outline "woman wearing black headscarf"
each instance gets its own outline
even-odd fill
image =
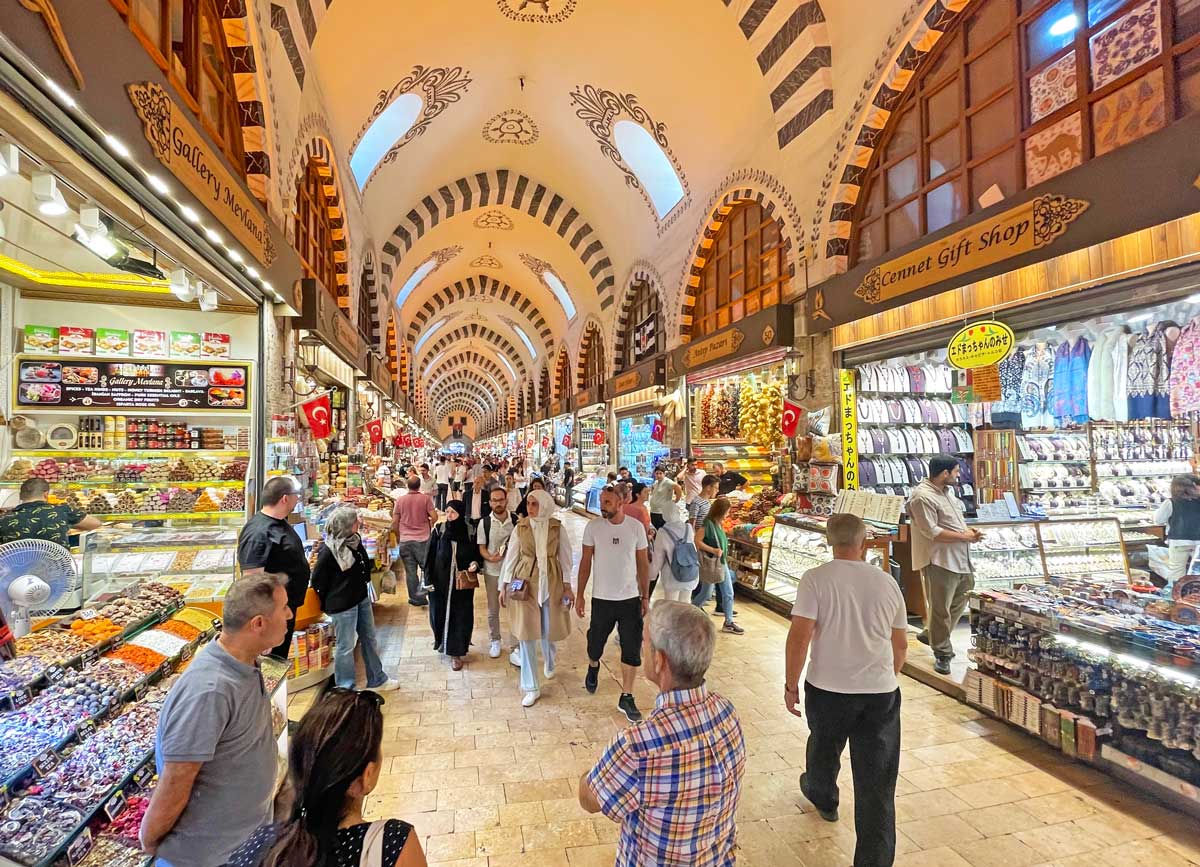
[[[479,549],[469,536],[465,505],[461,499],[447,502],[445,522],[435,527],[431,536],[425,568],[427,579],[433,589],[429,592],[431,625],[433,630],[435,648],[452,657],[452,669],[459,672],[463,666],[463,658],[468,654],[473,628],[473,602],[474,588],[456,589],[456,574],[461,569],[476,575],[480,572]]]

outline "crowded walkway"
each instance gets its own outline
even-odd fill
[[[409,606],[401,591],[375,606],[384,664],[401,684],[385,703],[384,770],[364,812],[367,820],[397,816],[415,825],[431,865],[443,867],[599,867],[613,864],[619,827],[602,816],[590,816],[578,806],[578,782],[626,720],[618,709],[620,655],[606,653],[596,696],[585,692],[586,621],[574,620],[571,637],[560,645],[556,679],[543,685],[540,702],[523,709],[517,671],[507,658],[489,659],[487,619],[477,615],[469,665],[458,673],[434,650],[426,609]],[[1194,822],[1069,759],[1061,753],[914,680],[901,678],[903,701],[901,775],[897,788],[897,864],[903,867],[1027,867],[1040,864],[1181,867],[1200,864],[1200,833]],[[747,635],[719,635],[707,686],[735,703],[745,734],[748,758],[738,815],[738,865],[845,867],[855,851],[849,762],[844,763],[841,821],[825,823],[797,790],[807,733],[805,722],[786,713],[781,694],[786,619],[739,598],[738,613]],[[640,707],[653,708],[655,688],[639,676],[634,694]],[[576,558],[586,519],[560,513],[571,533]],[[318,693],[313,689],[291,698],[290,716],[297,720]],[[507,616],[502,614],[507,647]]]

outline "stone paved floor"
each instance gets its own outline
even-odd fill
[[[589,696],[581,686],[586,663],[583,625],[560,648],[558,675],[532,709],[522,709],[516,671],[506,659],[487,658],[486,600],[477,593],[475,644],[465,670],[456,674],[432,649],[426,613],[390,596],[376,608],[385,662],[404,685],[386,700],[385,771],[368,804],[369,817],[398,816],[415,824],[431,864],[446,867],[588,867],[613,864],[617,828],[605,818],[586,815],[575,801],[578,781],[626,719],[617,710],[619,665],[615,645],[606,660],[598,693]],[[1069,867],[1200,866],[1200,823],[1148,800],[1105,775],[1068,760],[1040,742],[910,679],[903,679],[903,749],[898,794],[898,866],[907,867],[1027,867],[1041,863]],[[733,701],[740,713],[749,755],[738,819],[739,865],[842,867],[850,863],[854,841],[848,762],[843,772],[842,820],[837,824],[824,823],[798,795],[797,778],[803,765],[806,725],[786,712],[780,700],[786,621],[741,598],[737,606],[746,636],[720,635],[708,685]],[[653,707],[654,686],[640,680],[635,694],[643,711]],[[298,719],[316,691],[310,690],[291,698],[291,716]],[[567,519],[577,541],[584,518]]]

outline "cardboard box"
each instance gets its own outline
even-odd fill
[[[185,358],[192,359],[201,357],[201,338],[199,333],[193,332],[171,331],[170,336],[170,358]]]
[[[1043,703],[1040,709],[1041,737],[1047,743],[1056,748],[1060,748],[1061,742],[1061,718],[1057,708],[1048,703]]]
[[[65,354],[77,354],[92,355],[95,350],[95,331],[91,328],[71,326],[62,326],[59,330],[59,351]]]
[[[201,356],[207,359],[230,359],[231,338],[229,334],[209,332],[204,332],[202,337]]]
[[[167,358],[167,333],[163,331],[137,329],[132,332],[132,356],[139,358]]]
[[[1073,757],[1077,755],[1076,742],[1076,715],[1067,711],[1060,711],[1061,750],[1066,754]]]
[[[101,328],[96,330],[96,355],[106,357],[129,357],[131,345],[129,330]]]
[[[24,332],[23,351],[38,353],[52,353],[57,354],[59,343],[59,329],[47,326],[33,325],[25,325]]]

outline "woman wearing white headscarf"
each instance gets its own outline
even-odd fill
[[[510,661],[521,668],[520,685],[524,693],[523,706],[531,707],[540,698],[540,686],[536,667],[538,644],[540,640],[544,661],[544,675],[548,680],[555,676],[556,643],[568,637],[570,630],[570,613],[574,604],[576,580],[572,572],[571,544],[567,530],[553,514],[555,507],[554,499],[546,491],[534,490],[527,497],[528,515],[518,522],[509,541],[500,576],[501,604],[510,609],[512,630],[519,644],[510,657]]]

